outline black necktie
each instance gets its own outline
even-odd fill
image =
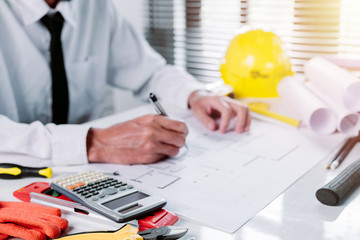
[[[63,124],[67,123],[68,119],[69,105],[69,96],[68,89],[67,80],[64,63],[61,40],[61,33],[64,21],[64,19],[61,14],[58,12],[52,16],[46,15],[41,19],[42,24],[48,29],[51,35],[51,42],[50,47],[51,59],[50,63],[52,74],[52,95],[53,99],[52,106],[52,122],[56,124]]]

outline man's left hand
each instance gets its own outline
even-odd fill
[[[245,105],[240,102],[224,96],[218,96],[212,93],[199,90],[201,91],[196,91],[191,94],[188,101],[189,108],[193,111],[194,116],[202,122],[208,129],[213,131],[218,129],[221,133],[225,133],[227,130],[231,119],[236,117],[236,121],[235,132],[241,133],[249,131],[249,127],[251,121],[249,108]],[[220,124],[217,123],[217,119],[220,119]]]

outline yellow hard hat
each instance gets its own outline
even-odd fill
[[[220,69],[221,75],[225,83],[233,86],[235,97],[276,97],[278,96],[276,88],[279,81],[287,75],[293,75],[291,67],[290,61],[286,54],[281,41],[278,36],[271,32],[266,32],[259,29],[247,31],[236,36],[231,42],[227,50],[224,61]]]

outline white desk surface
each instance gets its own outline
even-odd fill
[[[223,240],[232,239],[261,239],[278,240],[282,239],[287,240],[307,239],[311,240],[332,239],[360,239],[360,189],[357,189],[350,194],[341,205],[336,207],[323,205],[316,199],[315,194],[316,190],[321,187],[332,179],[351,163],[359,158],[360,144],[352,150],[348,157],[338,169],[329,171],[325,169],[328,159],[324,159],[261,211],[234,234],[230,234],[209,228],[193,222],[188,219],[181,218],[176,226],[187,227],[189,230],[188,234],[181,239],[219,239]],[[0,180],[1,185],[0,192],[0,201],[4,201],[17,200],[12,195],[13,191],[33,182],[44,180],[37,178],[28,178],[16,180]],[[93,222],[88,222],[75,217],[66,215],[70,223],[68,233],[83,231],[105,230],[116,229],[114,226],[110,227],[106,225]],[[111,121],[111,118],[106,118],[97,123],[106,123]],[[129,118],[135,113],[129,112]]]

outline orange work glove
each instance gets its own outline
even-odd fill
[[[50,238],[56,238],[60,236],[61,232],[68,227],[68,220],[61,218],[61,213],[60,209],[45,206],[28,202],[4,202],[0,201],[0,240],[10,236],[16,237],[28,240],[46,240],[46,235]]]

